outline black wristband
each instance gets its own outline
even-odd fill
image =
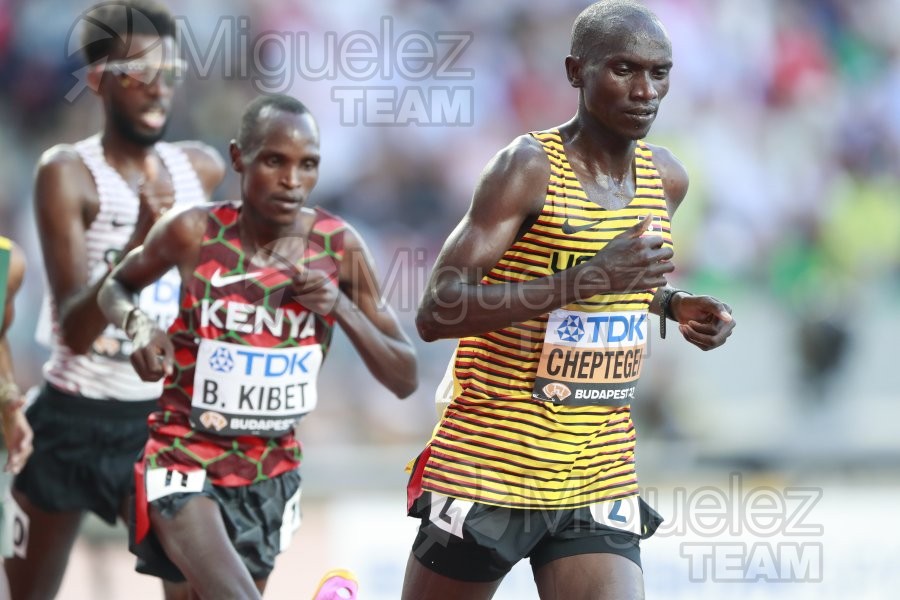
[[[665,340],[666,334],[666,321],[670,318],[675,320],[674,316],[671,312],[671,300],[676,293],[689,293],[684,290],[672,288],[664,288],[661,294],[659,303],[660,309],[660,337]]]

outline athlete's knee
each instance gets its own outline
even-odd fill
[[[173,513],[164,512],[151,503],[148,508],[150,524],[154,532],[173,561],[178,562],[179,555],[188,555],[192,553],[192,549],[195,544],[200,543],[209,536],[208,525],[218,519],[218,505],[212,500],[204,496],[198,495],[191,498]]]

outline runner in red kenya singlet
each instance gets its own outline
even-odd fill
[[[373,376],[399,397],[409,396],[416,387],[415,353],[391,310],[383,304],[367,249],[358,234],[337,216],[303,207],[318,178],[319,146],[316,122],[301,102],[286,96],[264,96],[250,103],[243,116],[237,140],[231,146],[232,165],[241,177],[242,203],[192,208],[165,217],[152,229],[142,249],[131,253],[113,273],[100,292],[100,305],[111,322],[119,324],[136,346],[131,361],[143,379],[167,378],[159,409],[150,416],[150,437],[138,466],[136,520],[132,527],[139,570],[173,581],[186,579],[197,596],[258,598],[274,565],[275,556],[286,547],[299,520],[301,448],[293,433],[296,421],[317,406],[316,377],[335,324],[341,325]],[[134,294],[173,267],[178,267],[183,281],[178,318],[167,336],[133,301]]]

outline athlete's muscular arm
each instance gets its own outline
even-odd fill
[[[4,469],[13,473],[19,473],[32,451],[33,434],[23,412],[24,401],[15,383],[12,358],[6,337],[6,331],[14,316],[14,298],[20,287],[23,279],[26,265],[21,249],[13,245],[10,257],[6,295],[6,304],[3,308],[4,316],[0,333],[0,386],[3,390],[3,396],[0,400],[0,423],[2,423],[3,436],[8,452],[8,459]]]
[[[226,165],[220,153],[211,146],[198,141],[184,141],[174,144],[186,153],[200,180],[207,198],[211,198],[214,191],[223,180],[226,170]]]
[[[168,213],[157,222],[150,231],[143,245],[133,251],[114,269],[101,288],[98,297],[98,304],[109,321],[121,327],[134,343],[131,361],[137,373],[144,381],[155,381],[171,371],[172,357],[172,347],[165,332],[160,329],[155,321],[140,311],[136,304],[136,295],[144,288],[156,281],[174,266],[178,267],[183,280],[190,275],[196,265],[205,227],[206,209],[202,207],[194,207],[181,211]]]
[[[94,182],[88,170],[71,146],[55,146],[42,156],[37,169],[35,189],[35,206],[37,225],[42,246],[45,267],[49,285],[56,307],[62,340],[75,353],[85,353],[107,324],[96,303],[96,295],[100,282],[90,285],[85,234],[100,208]]]
[[[724,344],[736,325],[730,306],[710,296],[694,296],[684,292],[677,292],[671,297],[669,311],[679,324],[679,329],[686,340],[704,350],[709,350]],[[662,178],[670,219],[686,196],[689,183],[687,171],[681,162],[666,148],[651,145],[655,164]],[[665,288],[661,286],[657,291],[650,306],[650,311],[665,319],[661,313],[660,300]]]
[[[373,376],[401,399],[412,394],[418,386],[416,354],[410,340],[403,331],[392,308],[383,299],[371,256],[364,242],[355,230],[349,228],[344,237],[345,253],[341,264],[340,285],[343,296],[338,303],[334,312],[336,320],[347,334]]]
[[[492,331],[545,314],[549,311],[603,292],[648,289],[665,284],[664,274],[672,269],[668,261],[672,251],[661,248],[662,241],[658,236],[640,237],[650,221],[645,220],[616,237],[591,259],[573,268],[553,275],[521,283],[481,285],[482,278],[539,214],[544,203],[550,174],[550,164],[539,143],[530,136],[521,136],[496,156],[486,168],[476,189],[469,211],[447,240],[437,260],[417,315],[417,327],[422,338],[427,341],[443,338],[456,338]]]
[[[670,221],[686,196],[689,184],[689,177],[687,171],[681,162],[666,148],[652,145],[648,145],[653,153],[653,161],[658,171],[663,184]],[[668,285],[659,287],[651,302],[649,309],[652,314],[660,315],[660,298]],[[674,295],[670,301],[673,309],[684,293]]]
[[[333,284],[325,272],[299,268],[295,277],[295,299],[311,311],[321,314],[332,314],[348,336],[373,376],[401,399],[415,392],[418,384],[415,351],[409,339],[402,330],[395,314],[383,299],[369,252],[362,239],[356,231],[348,227],[344,239],[344,257],[340,264],[337,287]]]
[[[73,352],[83,354],[107,325],[95,299],[103,278],[90,284],[91,275],[88,271],[86,233],[99,211],[99,201],[92,176],[72,146],[59,145],[49,150],[42,156],[37,169],[35,188],[35,207],[37,224],[41,240],[48,281],[57,311],[62,340]],[[139,192],[140,203],[138,221],[120,256],[141,244],[146,233],[162,212],[171,205],[172,199],[168,192],[169,186],[154,179]]]

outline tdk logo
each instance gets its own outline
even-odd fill
[[[617,343],[625,341],[630,342],[637,340],[644,341],[644,335],[642,327],[646,319],[646,312],[638,315],[598,315],[585,318],[590,327],[591,343]],[[601,333],[605,333],[604,339],[600,339]],[[602,327],[603,323],[607,326]]]
[[[647,313],[603,313],[586,315],[569,313],[565,315],[555,331],[560,341],[581,345],[603,346],[608,344],[635,343],[641,343],[645,340]]]
[[[583,337],[585,332],[582,320],[578,315],[567,315],[557,329],[557,333],[561,340],[571,342],[579,342]]]
[[[235,354],[244,359],[244,375],[254,375],[266,377],[278,377],[286,375],[307,374],[309,370],[306,364],[307,359],[312,355],[311,351],[293,353],[288,355],[280,354],[269,354],[261,351],[241,350],[236,350]]]
[[[230,352],[225,348],[217,348],[209,358],[209,366],[215,371],[221,373],[227,373],[232,371],[234,367],[234,360]]]

